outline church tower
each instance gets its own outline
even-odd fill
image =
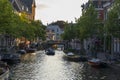
[[[35,20],[35,11],[36,7],[35,0],[33,0],[32,5],[32,16],[31,14],[32,20]]]

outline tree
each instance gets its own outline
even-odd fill
[[[80,31],[78,33],[80,34],[78,36],[81,43],[81,52],[83,55],[85,51],[84,48],[84,39],[90,38],[94,38],[94,36],[99,36],[101,29],[102,26],[100,26],[100,21],[97,16],[97,11],[95,9],[94,5],[91,3],[93,2],[91,2],[86,10],[83,12],[81,17],[76,20],[76,25],[78,28],[77,27],[78,30],[76,31]]]
[[[71,40],[77,38],[77,31],[76,33],[77,30],[75,24],[72,23],[68,23],[65,25],[64,32],[62,35],[62,38],[65,40]]]
[[[106,22],[105,21],[105,26],[104,31],[105,29],[106,37],[105,36],[106,40],[104,44],[105,44],[105,49],[110,50],[111,53],[113,53],[113,38],[115,37],[116,38],[120,38],[120,0],[114,0],[114,2],[109,9],[109,10]]]
[[[12,7],[9,1],[7,0],[0,0],[0,33],[4,33],[5,34],[10,32],[11,31],[13,22],[13,17],[14,15]],[[10,28],[11,26],[11,29]]]
[[[14,39],[17,38],[23,38],[23,37],[27,40],[32,40],[38,37],[42,38],[40,39],[45,39],[45,26],[43,25],[42,24],[40,21],[30,21],[28,18],[28,14],[24,12],[19,13],[22,15],[19,15],[15,13],[13,8],[12,7],[11,2],[10,4],[9,0],[0,0],[0,34],[5,36],[9,36],[13,41],[13,37]]]
[[[119,20],[120,16],[120,0],[115,0],[115,1],[110,10],[108,14],[108,18],[105,24],[105,28],[108,35],[111,35],[115,37],[120,37],[119,35],[120,33],[120,18]]]
[[[35,35],[35,37],[42,38],[40,39],[45,40],[45,31],[46,27],[42,24],[42,22],[38,20],[39,21],[32,21],[31,24],[33,26],[33,30],[35,31],[33,31]]]
[[[26,12],[22,12],[21,11],[20,16],[21,21],[28,23],[30,23],[30,20],[29,20]]]
[[[77,21],[77,26],[80,28],[78,28],[80,32],[79,36],[80,34],[79,38],[83,41],[83,39],[90,37],[91,37],[97,33],[98,31],[97,22],[98,24],[97,13],[95,10],[94,6],[91,4],[93,3],[91,3],[84,13],[82,15]]]

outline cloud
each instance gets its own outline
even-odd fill
[[[49,8],[49,6],[45,4],[37,4],[37,8],[40,9]]]
[[[80,17],[82,13],[81,8],[81,6],[82,4],[87,2],[89,0],[36,0],[36,6],[37,4],[36,13],[36,20],[40,20],[44,23],[42,24],[51,23],[52,21],[63,20],[70,22],[73,21],[73,22],[75,21],[75,17],[78,18]]]

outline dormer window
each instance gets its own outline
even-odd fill
[[[22,10],[24,10],[24,6],[22,6]]]
[[[28,6],[26,9],[27,13],[28,11]]]
[[[59,29],[57,27],[57,32],[59,32]]]

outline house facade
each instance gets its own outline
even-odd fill
[[[100,19],[103,23],[104,24],[108,18],[108,14],[110,10],[111,9],[114,2],[114,0],[93,0],[89,0],[87,3],[82,5],[82,11],[85,12],[88,7],[90,3],[90,1],[92,2],[95,7],[95,9],[98,13],[98,19]],[[120,39],[118,38],[114,38],[116,37],[112,36],[113,37],[111,42],[111,48],[110,46],[111,50],[112,54],[113,53],[112,55],[120,55]],[[85,42],[85,49],[87,50],[89,44],[93,44],[91,43],[95,41],[91,39],[87,39],[89,40],[85,40],[84,44]],[[106,48],[103,48],[105,49],[104,52],[105,50],[106,52]],[[105,35],[107,35],[106,33]],[[105,47],[105,45],[103,46]]]
[[[34,20],[35,18],[35,9],[36,7],[35,0],[9,0],[13,8],[14,12],[15,13],[20,16],[21,16],[22,13],[25,13],[26,14],[26,18],[30,21]],[[17,46],[15,44],[15,42],[19,42],[14,40],[16,39],[8,34],[7,35],[3,34],[0,34],[0,50],[4,49],[3,48],[7,50],[13,47],[13,46]]]
[[[112,50],[115,54],[116,53],[120,55],[120,39],[118,38],[113,37],[113,39],[111,43],[112,45]],[[114,0],[110,0],[112,1],[105,4],[104,4],[103,8],[104,6],[104,23],[108,18],[108,14],[110,10],[111,9],[114,2]],[[118,19],[119,19],[119,18],[118,17]]]
[[[84,4],[80,7],[82,7],[82,12],[86,11],[86,10],[89,6],[91,2],[92,2],[94,6],[96,11],[97,11],[98,15],[98,19],[102,20],[103,22],[105,18],[105,11],[106,13],[105,8],[104,6],[107,5],[109,6],[113,1],[114,0],[90,0],[85,4]]]
[[[2,50],[3,51],[8,51],[14,44],[14,38],[9,35],[6,35],[0,34],[0,54]]]
[[[61,29],[58,25],[54,25],[50,24],[52,25],[48,25],[46,30],[47,32],[47,40],[61,40],[61,34],[64,32],[63,29]]]

